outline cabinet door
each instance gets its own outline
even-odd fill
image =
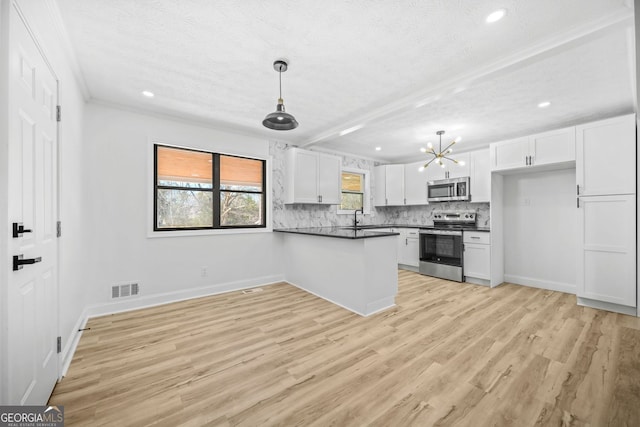
[[[615,118],[587,124],[576,127],[576,179],[581,195],[632,194],[636,193],[636,157],[635,114]]]
[[[490,256],[490,245],[481,244],[464,243],[464,259],[463,263],[464,269],[464,276],[488,280],[490,280],[490,267],[491,263]]]
[[[386,193],[387,205],[404,205],[405,196],[404,195],[404,165],[385,165],[386,173],[385,179]]]
[[[632,195],[614,195],[610,196],[581,197],[578,215],[578,225],[577,296],[586,298],[633,307],[636,307],[636,198]]]
[[[310,152],[305,150],[292,149],[288,157],[289,163],[288,167],[291,168],[290,180],[287,185],[293,190],[289,192],[290,196],[287,201],[289,203],[318,203],[318,197],[317,189],[318,165],[317,153]]]
[[[320,197],[320,202],[323,204],[340,204],[341,200],[341,157],[322,154],[318,154],[318,194]]]
[[[435,163],[431,163],[424,171],[427,175],[427,182],[445,179],[448,168],[443,168]]]
[[[529,138],[526,137],[490,144],[492,171],[505,170],[526,167],[526,158],[529,154]]]
[[[427,199],[427,171],[425,170],[419,171],[420,167],[424,165],[424,162],[413,163],[404,165],[404,174],[405,196],[407,205],[423,205],[428,204]]]
[[[386,198],[386,166],[375,166],[373,170],[374,202],[374,206],[386,206],[387,203]]]
[[[471,203],[490,202],[491,194],[491,180],[490,157],[489,149],[475,151],[470,153],[470,168],[471,172],[470,185]]]
[[[529,154],[531,157],[531,165],[541,165],[575,161],[575,127],[571,127],[529,136]]]
[[[419,267],[419,239],[412,237],[406,237],[406,244],[405,249],[406,251],[404,264],[415,267]]]
[[[462,154],[453,155],[447,156],[459,162],[464,162],[464,165],[460,164],[461,163],[456,164],[452,162],[445,160],[447,172],[448,172],[447,177],[450,178],[466,177],[470,176],[470,168],[469,153],[464,153]]]

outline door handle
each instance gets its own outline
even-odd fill
[[[22,254],[18,255],[14,255],[13,258],[13,271],[17,271],[23,268],[23,265],[26,265],[38,263],[42,261],[42,257],[24,259]]]
[[[17,238],[21,237],[23,233],[30,233],[33,231],[30,229],[25,229],[22,223],[15,223],[15,221],[12,225],[13,231],[13,238]]]

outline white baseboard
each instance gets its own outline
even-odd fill
[[[623,314],[633,316],[637,316],[638,312],[636,308],[607,302],[594,300],[586,298],[578,297],[577,302],[578,305],[587,307],[609,311]]]
[[[261,286],[284,282],[284,277],[280,275],[258,277],[254,279],[227,283],[146,296],[124,301],[94,305],[86,307],[76,322],[60,358],[60,379],[66,375],[82,335],[81,329],[86,327],[88,319],[95,317],[162,305],[185,300],[218,294]]]
[[[59,362],[60,363],[59,378],[60,379],[66,375],[82,335],[81,329],[84,329],[88,320],[86,308],[80,315],[76,322],[62,351]]]
[[[129,299],[121,301],[100,304],[89,306],[86,310],[88,319],[89,318],[152,307],[185,300],[224,293],[234,291],[272,284],[285,281],[283,275],[274,275],[270,276],[263,276],[257,278],[207,286],[144,296]]]
[[[285,282],[303,291],[311,294],[326,301],[343,308],[349,311],[364,317],[366,317],[395,306],[395,297],[386,298],[372,303],[367,305],[366,309],[368,313],[364,313],[362,312],[346,306],[331,299],[316,293],[294,283],[285,280]]]
[[[504,282],[512,283],[532,287],[548,290],[557,291],[576,295],[576,288],[575,284],[571,284],[537,279],[523,276],[504,274]]]

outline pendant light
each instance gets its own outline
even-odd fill
[[[280,89],[278,101],[275,112],[269,113],[262,122],[265,127],[275,130],[290,130],[295,129],[298,125],[298,123],[294,117],[290,114],[286,113],[282,97],[281,80],[281,76],[288,68],[288,63],[283,60],[276,60],[273,65],[274,69],[279,73],[279,85]]]
[[[453,141],[442,151],[442,135],[446,132],[443,130],[435,132],[440,138],[439,145],[439,149],[437,153],[430,142],[429,144],[428,142],[427,149],[421,147],[421,152],[429,154],[435,156],[426,163],[418,169],[421,171],[427,167],[434,162],[443,168],[447,167],[446,166],[445,159],[461,166],[465,165],[465,161],[459,161],[446,156],[453,151],[451,147],[456,143],[460,141],[460,136]]]

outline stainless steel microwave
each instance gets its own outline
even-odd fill
[[[466,201],[470,200],[470,177],[461,177],[457,178],[429,181],[427,183],[427,193],[429,202],[461,201]]]

